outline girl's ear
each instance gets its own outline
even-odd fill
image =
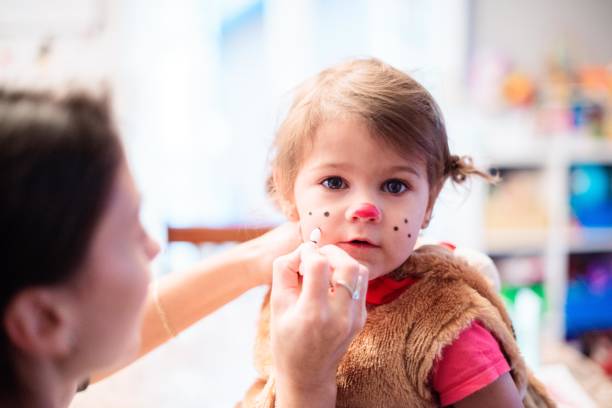
[[[430,204],[424,216],[423,221],[421,225],[421,229],[425,229],[428,227],[431,220],[433,209],[433,204],[434,203]]]
[[[425,229],[428,227],[431,220],[434,206],[437,198],[441,190],[443,183],[436,185],[434,189],[430,191],[430,195],[428,203],[428,207],[424,216],[422,224],[420,229]]]
[[[421,226],[421,229],[426,229],[428,227],[431,220],[431,214],[427,214],[425,217]]]
[[[293,200],[287,197],[286,196],[285,192],[281,190],[278,186],[281,186],[280,179],[279,169],[274,169],[271,176],[268,181],[268,192],[273,195],[283,214],[290,221],[298,221],[299,219],[298,212]]]
[[[291,201],[283,198],[280,203],[281,209],[283,213],[288,220],[291,221],[295,222],[299,221],[299,217],[297,209],[294,203]]]

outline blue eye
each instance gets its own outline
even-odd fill
[[[344,180],[340,177],[336,176],[333,176],[323,180],[321,184],[325,187],[329,189],[336,190],[346,188],[346,184]]]
[[[400,194],[404,192],[408,189],[407,185],[403,182],[399,180],[395,179],[391,179],[384,182],[382,186],[382,190],[389,193],[394,194]]]

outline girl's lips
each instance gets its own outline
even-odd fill
[[[359,261],[365,262],[371,258],[375,254],[379,251],[380,247],[376,245],[366,241],[349,241],[347,242],[341,242],[337,244],[337,245],[351,256]]]
[[[368,249],[369,248],[379,248],[379,246],[369,242],[365,240],[351,240],[353,241],[348,241],[342,242],[338,245],[342,246],[340,247],[344,246],[352,248]]]

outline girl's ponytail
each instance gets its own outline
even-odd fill
[[[493,184],[497,183],[500,179],[497,175],[492,175],[475,167],[473,163],[473,159],[469,156],[450,155],[445,168],[445,175],[451,178],[454,183],[463,183],[470,176],[475,175],[481,177],[488,182]]]

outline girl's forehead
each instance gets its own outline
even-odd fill
[[[419,149],[419,136],[410,135],[410,131],[398,129],[397,132],[382,132],[374,128],[374,126],[364,118],[353,115],[328,118],[321,121],[314,130],[301,140],[301,144],[305,152],[320,145],[326,145],[348,143],[348,147],[351,147],[353,143],[366,144],[370,144],[377,149],[386,150],[390,150],[400,152],[404,155],[419,157],[416,153]]]
[[[346,150],[341,150],[333,149],[321,152],[313,150],[303,163],[301,167],[301,171],[316,173],[351,173],[355,174],[360,173],[373,176],[381,175],[388,176],[391,174],[406,173],[419,178],[424,177],[426,173],[426,167],[423,161],[414,156],[403,155],[395,150],[385,148],[377,151],[371,154],[354,154]]]
[[[398,164],[407,162],[417,166],[425,166],[425,161],[417,149],[408,142],[402,143],[393,142],[390,138],[372,132],[367,128],[356,130],[348,128],[332,127],[315,133],[304,147],[302,154],[302,162],[314,162],[329,161],[348,162],[367,159],[364,163],[380,162]]]

